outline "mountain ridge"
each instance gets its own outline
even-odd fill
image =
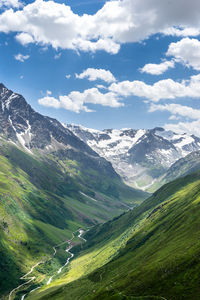
[[[111,162],[117,173],[121,175],[125,182],[134,187],[137,188],[150,191],[155,182],[160,180],[160,177],[164,176],[169,167],[179,159],[194,151],[200,150],[200,138],[193,135],[179,134],[171,131],[167,131],[160,127],[158,127],[151,129],[114,129],[96,130],[73,124],[69,124],[64,126],[71,130],[81,139],[85,142],[95,151],[101,156],[104,157]]]
[[[79,139],[68,129],[63,127],[61,123],[55,119],[43,115],[33,110],[31,106],[27,103],[23,96],[12,91],[8,89],[1,83],[0,86],[0,122],[0,129],[1,133],[5,135],[9,139],[18,143],[27,150],[37,148],[48,151],[48,147],[53,148],[52,143],[54,139],[58,144],[53,146],[61,149],[62,144],[74,147],[79,147],[83,151],[94,156],[99,156],[94,151]]]

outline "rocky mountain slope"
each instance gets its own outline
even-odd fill
[[[55,151],[58,149],[74,148],[78,150],[97,157],[98,155],[89,147],[78,138],[69,130],[65,128],[56,120],[42,115],[34,111],[22,96],[8,89],[2,84],[0,84],[0,133],[9,140],[19,145],[23,146],[23,148],[31,153],[35,149],[40,149],[49,152]]]
[[[70,130],[64,127],[61,123],[56,120],[42,115],[34,111],[31,107],[21,95],[15,93],[8,89],[2,84],[0,84],[0,137],[8,142],[10,142],[30,154],[47,160],[49,155],[56,157],[58,161],[65,161],[66,159],[72,161],[72,172],[69,171],[71,177],[76,174],[80,181],[80,174],[85,173],[85,175],[88,180],[90,186],[101,186],[101,190],[112,189],[115,194],[113,187],[103,183],[103,180],[107,177],[112,178],[112,182],[122,182],[119,176],[115,171],[110,163],[105,158],[101,157],[89,146],[81,140]],[[129,191],[134,192],[136,197],[136,203],[140,198],[140,194],[142,199],[145,194],[139,191],[129,189]]]
[[[160,177],[163,176],[170,166],[179,159],[194,151],[200,150],[200,138],[193,135],[182,134],[178,134],[171,131],[166,131],[162,128],[157,128],[150,130],[145,130],[123,129],[119,130],[113,129],[106,129],[102,131],[87,128],[77,125],[64,125],[92,148],[97,153],[111,162],[117,173],[121,175],[127,183],[137,188],[141,188],[145,190],[151,190],[151,188]]]
[[[196,151],[191,153],[175,162],[168,170],[166,173],[166,175],[162,178],[161,185],[162,185],[178,178],[181,177],[185,176],[194,172],[200,170],[200,151]]]

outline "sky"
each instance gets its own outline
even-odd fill
[[[54,0],[50,1],[40,0],[0,0],[0,81],[8,88],[23,95],[27,101],[36,111],[57,119],[62,122],[80,124],[84,126],[98,129],[111,128],[148,128],[161,127],[178,132],[185,132],[200,136],[200,0],[168,0],[164,1],[156,0],[116,0],[112,1],[94,0]]]

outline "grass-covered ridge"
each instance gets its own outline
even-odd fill
[[[86,236],[88,240],[79,256],[71,262],[67,273],[53,282],[50,287],[45,287],[28,296],[29,300],[37,300],[92,299],[176,299],[200,299],[200,288],[199,284],[200,264],[199,254],[200,244],[200,217],[199,213],[200,207],[200,173],[198,172],[174,181],[164,186],[137,208],[109,222],[93,228]]]
[[[12,144],[1,139],[0,142],[0,298],[6,296],[11,289],[21,283],[19,279],[25,273],[35,264],[42,259],[47,259],[52,256],[54,245],[71,238],[72,232],[81,227],[86,228],[105,221],[127,209],[127,205],[134,205],[139,202],[144,198],[145,194],[135,191],[124,185],[118,177],[114,178],[108,176],[106,169],[100,169],[99,174],[97,169],[90,167],[91,173],[87,170],[91,178],[99,177],[96,186],[93,185],[93,180],[89,181],[85,171],[87,162],[83,162],[75,156],[56,153],[48,154],[35,153],[35,155],[31,155],[23,151]],[[62,265],[66,258],[65,248],[63,247],[58,251],[58,255],[48,264],[39,266],[34,272],[40,282],[47,280],[45,275],[50,275]]]

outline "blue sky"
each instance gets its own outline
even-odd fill
[[[177,131],[193,133],[199,135],[200,123],[200,40],[200,3],[195,0],[190,1],[180,0],[173,2],[153,0],[149,1],[141,0],[118,0],[114,1],[82,0],[50,1],[38,0],[34,1],[2,0],[0,6],[0,81],[14,91],[23,95],[33,108],[43,114],[56,118],[61,122],[81,124],[85,126],[99,129],[108,128],[151,128],[160,126]]]

